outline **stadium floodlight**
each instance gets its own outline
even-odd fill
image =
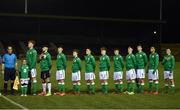
[[[25,7],[24,11],[26,15],[28,13],[27,6],[28,2],[29,1],[25,0],[25,6],[24,9]]]

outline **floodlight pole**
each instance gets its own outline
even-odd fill
[[[28,2],[29,1],[25,0],[25,5],[24,9],[25,7],[24,12],[26,14],[28,14],[27,6]]]

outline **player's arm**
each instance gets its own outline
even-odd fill
[[[4,60],[5,62],[4,57],[3,55],[2,61],[2,65],[1,70],[3,74],[4,72],[4,67],[5,69],[4,64]]]
[[[92,57],[92,63],[94,71],[95,71],[96,66],[95,59],[96,58]]]
[[[52,65],[51,59],[51,55],[49,54],[47,58],[48,62],[49,69],[51,69]]]
[[[165,57],[163,57],[162,64],[163,65],[164,65],[166,61]]]
[[[122,56],[118,59],[120,60],[120,64],[121,64],[123,70],[124,66],[123,57]]]
[[[67,60],[65,55],[63,55],[63,63],[65,70],[67,66]]]
[[[144,53],[144,57],[145,67],[147,65],[148,61],[148,59],[146,53]]]
[[[110,69],[110,60],[109,56],[107,56],[106,60],[107,62],[107,66],[109,72]]]
[[[33,53],[32,57],[33,55],[31,63],[29,68],[32,69],[34,66],[35,68],[37,57],[37,51],[33,51]]]
[[[156,54],[155,61],[155,66],[153,74],[154,72],[155,74],[156,69],[157,71],[159,60],[159,56],[160,55]]]
[[[172,71],[174,69],[175,65],[175,59],[173,55],[172,57],[172,61],[171,59],[172,63]]]
[[[16,54],[14,59],[15,61],[15,66],[16,74],[18,74],[18,66]]]
[[[82,68],[82,67],[80,58],[78,58],[77,62],[78,60],[78,65],[81,72]]]
[[[137,67],[136,58],[133,54],[132,57],[132,58],[135,68]]]

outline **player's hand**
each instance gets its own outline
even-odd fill
[[[153,71],[153,73],[154,75],[156,71]]]
[[[19,73],[18,69],[17,71],[16,69],[16,75],[20,74]]]
[[[174,72],[172,71],[171,69],[170,73]]]
[[[1,73],[4,74],[4,70],[2,70]]]
[[[44,58],[44,54],[42,54],[44,53],[40,54],[39,59],[43,59]]]

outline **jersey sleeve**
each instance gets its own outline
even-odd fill
[[[174,69],[175,65],[175,59],[173,55],[172,57],[172,71]]]
[[[154,71],[156,71],[158,67],[159,60],[159,56],[160,55],[156,54],[155,61],[155,66]]]
[[[78,65],[81,72],[82,69],[81,60],[82,59],[78,58]]]
[[[135,67],[137,67],[136,61],[136,57],[133,55],[132,54],[132,59]]]
[[[95,61],[95,59],[92,55],[92,59],[91,57],[92,61],[92,63],[94,71],[95,71],[96,66]]]
[[[65,55],[63,55],[63,65],[66,70],[67,64],[67,60]]]
[[[120,60],[120,64],[121,64],[123,70],[124,66],[123,57],[121,55],[119,59]]]
[[[144,57],[145,67],[147,65],[148,61],[148,59],[146,53],[144,53]]]
[[[108,55],[106,59],[107,61],[108,72],[110,69],[110,59]]]
[[[35,49],[33,52],[32,62],[31,60],[30,68],[31,70],[34,66],[35,68],[37,57],[37,51]]]
[[[48,62],[49,69],[51,69],[52,65],[51,59],[51,55],[49,54],[47,58]]]

